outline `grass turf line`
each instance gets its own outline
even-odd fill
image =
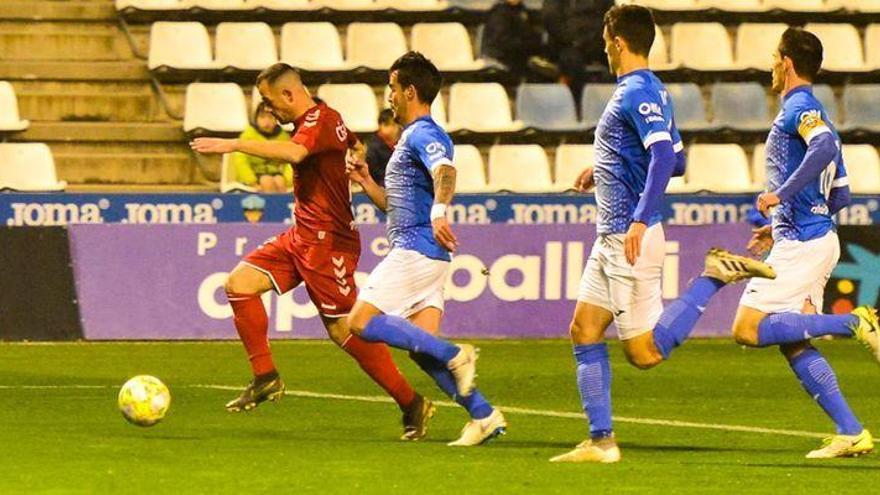
[[[0,493],[421,493],[658,493],[681,492],[720,493],[774,493],[806,490],[839,493],[873,485],[880,471],[877,457],[809,463],[802,456],[819,443],[814,439],[617,422],[616,429],[625,457],[619,466],[551,465],[546,459],[568,449],[584,437],[585,424],[573,419],[511,414],[510,435],[482,449],[452,449],[443,444],[455,437],[467,418],[459,409],[440,409],[425,443],[399,443],[399,415],[394,405],[288,397],[278,404],[265,405],[250,414],[227,414],[221,407],[235,392],[191,387],[203,383],[244,384],[248,378],[246,357],[238,344],[167,343],[148,346],[95,343],[51,346],[0,345],[0,385],[6,406],[0,409]],[[635,418],[660,418],[703,423],[747,425],[762,428],[832,432],[832,426],[802,390],[779,354],[771,350],[744,350],[726,341],[693,341],[677,351],[672,360],[649,372],[634,370],[624,362],[619,346],[612,346],[614,415]],[[577,411],[578,403],[569,344],[563,341],[481,341],[480,386],[492,402],[544,411]],[[291,389],[307,389],[329,394],[375,396],[380,392],[345,354],[326,343],[278,342],[273,347],[279,368]],[[880,431],[880,398],[873,390],[880,371],[860,348],[848,342],[819,343],[838,373],[842,389],[867,428]],[[141,429],[126,424],[115,409],[116,388],[133,374],[156,374],[170,385],[174,399],[167,421],[153,428]],[[436,399],[442,398],[427,378],[400,353],[394,353],[399,365],[419,390]],[[50,390],[19,386],[80,385],[100,387]]]

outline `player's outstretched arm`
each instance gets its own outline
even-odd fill
[[[440,165],[435,168],[433,173],[434,193],[435,197],[433,206],[431,212],[431,219],[435,239],[445,248],[451,252],[454,252],[458,245],[458,241],[450,226],[446,217],[446,211],[454,196],[456,179],[456,169],[450,165]]]
[[[205,154],[216,154],[229,153],[237,151],[266,159],[286,162],[295,165],[303,161],[309,154],[307,147],[288,141],[264,141],[212,138],[197,138],[190,142],[190,146],[194,151]]]
[[[377,184],[370,175],[368,166],[364,159],[365,153],[360,153],[355,145],[347,151],[346,158],[346,171],[352,181],[360,185],[373,203],[383,212],[387,211],[387,198],[385,189]]]

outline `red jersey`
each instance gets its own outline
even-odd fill
[[[294,167],[294,184],[296,237],[306,241],[320,240],[329,233],[335,240],[348,244],[352,242],[359,244],[359,237],[355,227],[351,206],[350,182],[345,170],[345,158],[347,149],[357,143],[357,137],[347,129],[339,113],[321,101],[295,121],[296,130],[290,141],[305,147],[309,153],[305,159]]]

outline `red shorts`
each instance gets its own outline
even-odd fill
[[[293,228],[269,240],[243,258],[244,262],[269,276],[276,292],[281,295],[304,282],[310,297],[321,315],[329,317],[339,317],[348,314],[356,301],[357,293],[354,277],[360,254],[359,240],[334,238],[330,232],[321,232],[315,238],[306,240]]]

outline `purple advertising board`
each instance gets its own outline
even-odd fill
[[[70,229],[75,278],[85,338],[93,340],[141,339],[232,339],[237,338],[223,291],[224,278],[243,255],[288,227],[280,224],[149,225],[71,225]],[[526,338],[565,338],[576,298],[580,277],[596,232],[589,226],[492,224],[455,226],[461,247],[452,264],[442,331],[451,337]],[[675,299],[689,280],[701,272],[705,250],[715,245],[742,250],[749,236],[749,227],[741,223],[698,226],[666,226],[666,260],[663,272],[663,299]],[[263,298],[269,314],[270,338],[324,338],[325,332],[303,286],[285,295],[268,294]],[[726,336],[743,286],[739,285],[727,288],[715,297],[696,329],[696,336]],[[389,249],[382,225],[369,225],[362,228],[362,256],[357,276],[359,284]]]

